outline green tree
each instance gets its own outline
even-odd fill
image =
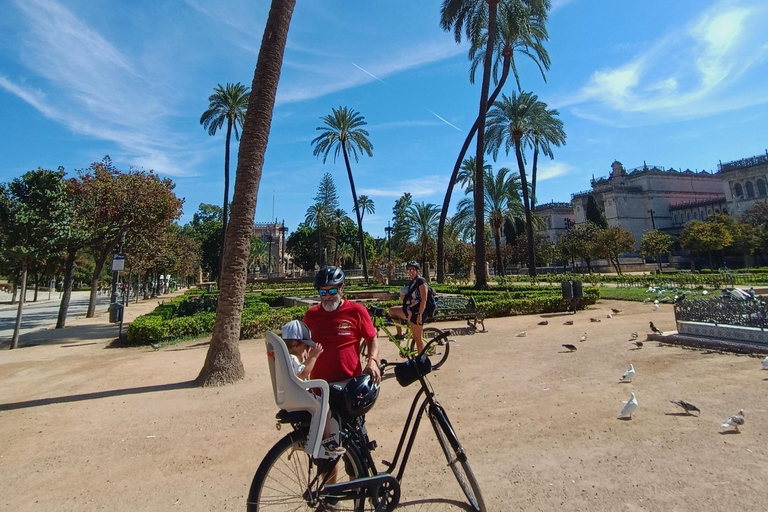
[[[307,223],[300,223],[298,227],[288,237],[286,243],[286,250],[291,256],[295,265],[306,270],[312,269],[316,260],[317,248],[313,240],[317,239],[312,228]]]
[[[428,262],[427,255],[427,250],[430,244],[431,240],[435,238],[437,231],[437,226],[439,219],[439,208],[434,204],[423,202],[414,203],[409,207],[407,217],[411,231],[420,250],[419,259],[422,265],[423,275],[429,281],[429,270],[426,264]]]
[[[574,225],[565,233],[558,238],[558,242],[559,250],[563,253],[569,254],[572,258],[581,258],[587,264],[588,272],[592,273],[591,263],[592,259],[599,256],[598,236],[600,232],[600,228],[592,222],[587,221],[582,223]]]
[[[29,172],[7,184],[0,185],[0,230],[3,234],[4,244],[0,250],[5,253],[3,258],[15,262],[20,269],[21,292],[14,329],[10,344],[11,350],[18,347],[19,333],[26,293],[27,274],[30,266],[36,261],[57,256],[63,253],[69,236],[72,214],[63,167],[55,171],[39,169]]]
[[[314,147],[313,156],[323,155],[323,163],[325,163],[329,154],[333,151],[334,155],[334,163],[340,152],[343,155],[352,193],[357,220],[359,245],[362,251],[361,258],[365,280],[368,284],[368,277],[362,221],[363,213],[360,209],[349,159],[350,151],[357,162],[359,161],[358,152],[372,156],[373,146],[368,139],[369,133],[363,128],[367,123],[364,117],[355,111],[346,107],[339,107],[339,109],[332,109],[332,115],[328,115],[321,118],[326,125],[316,128],[323,133],[311,141]]]
[[[326,264],[324,256],[324,248],[322,238],[322,234],[328,224],[329,218],[329,213],[323,204],[318,202],[308,208],[305,214],[305,221],[308,226],[315,229],[318,242],[318,258],[317,260],[321,266]]]
[[[341,223],[346,219],[348,219],[347,212],[340,208],[336,208],[332,214],[332,220],[335,227],[334,236],[335,240],[334,247],[334,251],[333,260],[335,266],[337,261],[337,256],[340,239],[341,231]]]
[[[319,185],[317,193],[314,198],[314,202],[322,204],[327,212],[332,212],[339,208],[339,199],[336,186],[332,176],[330,173],[325,173],[323,176]]]
[[[668,253],[674,242],[674,238],[670,235],[658,230],[645,232],[641,240],[641,252],[646,255],[651,255],[656,258],[659,272],[662,270],[661,261],[659,254]]]
[[[597,238],[598,251],[599,255],[611,262],[619,275],[623,275],[620,262],[620,254],[634,251],[636,242],[635,238],[632,232],[624,230],[619,227],[610,227],[600,231]]]
[[[220,206],[201,203],[193,216],[192,221],[183,227],[183,231],[196,241],[200,248],[200,265],[203,271],[208,274],[214,280],[218,279],[220,269],[222,221],[222,210]]]
[[[404,250],[407,243],[411,236],[410,225],[408,221],[408,211],[412,204],[412,195],[407,192],[397,200],[393,209],[392,242],[393,252],[400,256]]]
[[[267,19],[255,71],[239,149],[232,215],[227,229],[219,298],[214,329],[204,365],[196,380],[197,385],[208,386],[232,383],[244,377],[244,370],[238,345],[248,267],[248,253],[253,232],[253,224],[259,187],[289,26],[295,5],[295,0],[273,0]]]
[[[539,101],[535,105],[531,115],[529,128],[531,135],[528,140],[529,144],[533,149],[533,153],[531,177],[531,203],[530,208],[533,210],[537,201],[536,194],[538,160],[539,152],[553,160],[554,156],[552,150],[552,146],[558,147],[565,145],[566,137],[563,121],[558,118],[559,114],[558,110],[554,109],[548,109],[546,103]]]
[[[691,252],[691,269],[695,270],[695,265],[693,253],[707,254],[709,259],[710,269],[715,267],[712,256],[712,251],[719,251],[733,243],[733,238],[731,234],[723,224],[715,222],[705,222],[698,220],[694,220],[687,223],[679,239],[682,248]]]
[[[608,224],[603,209],[601,208],[593,194],[589,194],[585,211],[586,220],[596,224],[599,228],[604,229],[608,227]]]
[[[226,87],[222,87],[220,83],[214,89],[214,93],[208,97],[209,106],[200,119],[200,123],[208,132],[213,137],[226,121],[227,128],[225,146],[224,185],[224,195],[222,211],[222,231],[221,248],[224,249],[224,239],[228,223],[229,191],[230,143],[233,129],[235,137],[239,141],[239,134],[242,129],[249,100],[250,93],[247,87],[238,82],[237,84],[227,83]]]

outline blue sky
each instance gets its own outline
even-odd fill
[[[269,4],[268,0],[136,0],[129,2],[105,2],[101,0],[2,0],[3,16],[0,20],[0,100],[4,121],[0,128],[0,183],[38,167],[54,169],[61,165],[71,173],[109,154],[119,168],[149,168],[176,181],[176,193],[185,199],[183,223],[189,221],[200,203],[222,204],[224,131],[211,138],[198,122],[214,86],[236,81],[250,86]],[[540,162],[539,202],[570,201],[570,194],[588,189],[591,176],[606,176],[616,158],[628,168],[647,165],[713,171],[723,162],[763,153],[768,145],[768,30],[768,3],[763,0],[710,0],[623,2],[612,0],[554,0],[549,23],[551,67],[546,84],[526,56],[515,55],[523,88],[560,111],[567,135],[567,146],[555,149],[555,159]],[[458,44],[439,25],[440,0],[392,0],[373,2],[354,0],[298,1],[291,26],[257,206],[256,221],[284,219],[291,231],[302,221],[325,171],[333,174],[344,210],[354,216],[348,180],[342,161],[324,163],[312,155],[311,141],[332,107],[347,106],[366,116],[374,155],[352,163],[357,191],[374,199],[377,213],[365,215],[364,228],[375,237],[382,236],[396,199],[408,190],[415,200],[441,204],[457,153],[477,114],[480,84],[469,84],[468,44]],[[512,158],[501,154],[493,168],[516,167]],[[464,193],[456,188],[453,203]],[[511,80],[505,92],[515,90]]]

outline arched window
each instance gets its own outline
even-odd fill
[[[675,214],[674,219],[674,224],[677,225],[679,224],[679,218],[678,214]]]
[[[740,183],[736,183],[734,186],[734,190],[735,196],[739,197],[743,197],[743,191],[742,187]]]
[[[767,195],[766,186],[764,180],[758,178],[757,182],[758,196],[763,197]]]
[[[552,227],[551,217],[547,217],[546,221],[548,230],[549,229],[553,228]]]
[[[746,185],[746,189],[747,197],[750,198],[754,198],[755,194],[754,187],[751,181],[747,181]]]
[[[694,211],[693,217],[697,220],[698,218],[698,212],[696,211]]]
[[[691,219],[691,214],[689,211],[687,214],[687,220],[690,221]]]
[[[719,214],[720,213],[719,208],[715,208],[715,213]]]

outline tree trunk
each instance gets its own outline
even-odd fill
[[[347,151],[345,144],[342,144],[342,149],[349,180],[353,197],[355,211],[358,223],[358,236],[360,248],[360,255],[363,268],[363,273],[366,284],[369,282],[367,270],[367,262],[364,243],[364,233],[362,225],[362,217],[359,206],[354,182]]]
[[[18,274],[14,273],[12,277],[13,282],[12,287],[12,294],[11,305],[15,304],[16,302],[17,295],[18,289]]]
[[[476,120],[465,140],[457,159],[453,169],[443,203],[438,227],[437,244],[437,283],[443,283],[445,279],[445,266],[443,263],[445,259],[444,242],[444,230],[452,194],[460,168],[470,144],[478,129],[479,123],[479,119]],[[503,71],[499,82],[493,93],[488,99],[486,111],[490,109],[494,103],[505,83],[510,69],[511,54],[504,57]]]
[[[225,148],[224,188],[224,199],[222,211],[222,228],[221,247],[219,261],[219,279],[216,281],[220,281],[220,277],[222,273],[224,246],[225,248],[226,233],[228,222],[228,211],[229,201],[228,197],[229,189],[229,175],[230,153],[230,142],[233,123],[231,119],[228,120]]]
[[[529,276],[536,277],[536,270],[535,251],[533,233],[532,218],[526,173],[522,155],[521,140],[517,136],[514,142],[521,183],[526,222],[526,235],[528,258],[528,262]]]
[[[112,248],[115,245],[111,245],[95,257],[95,269],[91,281],[90,288],[89,303],[86,318],[91,318],[95,316],[95,309],[96,305],[98,281],[108,254],[110,253]]]
[[[502,259],[500,244],[500,228],[496,226],[493,226],[494,234],[494,238],[496,245],[496,260],[497,258],[496,270],[497,276],[504,276],[504,267]]]
[[[69,249],[68,251],[62,288],[63,293],[57,320],[56,329],[60,329],[65,327],[68,310],[71,298],[73,274],[74,274],[74,266],[77,250],[78,249]]]
[[[39,284],[40,279],[40,275],[36,273],[35,272],[34,279],[34,291],[33,302],[37,302],[38,300]]]
[[[206,360],[195,382],[199,386],[211,386],[232,383],[243,378],[245,374],[238,345],[250,247],[256,203],[268,140],[277,90],[290,21],[295,5],[295,0],[273,0],[267,20],[254,76],[240,144],[233,200],[233,211],[227,231],[223,270],[215,324]]]
[[[27,261],[22,261],[21,286],[21,295],[19,301],[13,335],[11,340],[10,349],[16,349],[18,345],[20,327],[23,311],[23,306],[25,302],[27,273]]]

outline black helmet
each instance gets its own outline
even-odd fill
[[[339,286],[345,283],[345,274],[341,268],[334,266],[325,266],[319,270],[314,279],[314,285],[316,289],[326,286]]]
[[[361,416],[368,412],[375,403],[379,393],[379,386],[375,384],[369,374],[365,373],[350,380],[346,385],[343,391],[347,412],[352,416]]]
[[[418,270],[420,270],[420,266],[419,262],[415,261],[409,261],[406,265],[406,269],[409,267],[413,267],[417,269]]]

